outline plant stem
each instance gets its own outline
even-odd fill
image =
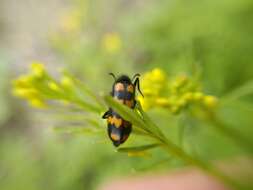
[[[155,139],[162,143],[164,148],[168,153],[172,154],[188,164],[196,166],[211,175],[221,180],[230,186],[230,187],[238,189],[243,189],[242,185],[236,182],[228,176],[224,174],[216,168],[214,167],[209,163],[207,163],[199,159],[195,158],[188,154],[186,152],[176,145],[169,140],[167,139],[161,139],[160,137],[156,136]]]
[[[176,145],[164,136],[164,135],[156,125],[142,109],[140,106],[139,109],[142,115],[145,120],[145,122],[149,127],[156,128],[158,133],[150,133],[149,131],[150,136],[155,139],[162,144],[164,149],[170,154],[172,154],[188,164],[193,165],[201,169],[211,175],[221,180],[233,188],[243,189],[242,188],[242,186],[229,177],[224,174],[216,168],[214,167],[209,163],[203,161],[199,159],[195,158],[184,151],[183,149]]]

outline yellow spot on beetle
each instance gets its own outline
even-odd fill
[[[108,123],[110,123],[111,125],[112,121],[112,117],[110,115],[107,119]]]
[[[114,117],[114,123],[116,127],[120,127],[122,123],[122,119],[120,118],[118,118]]]
[[[118,118],[114,116],[112,117],[108,117],[108,123],[113,124],[111,125],[115,125],[116,128],[117,126],[117,128],[121,126],[123,121],[122,120],[121,118]]]
[[[118,134],[112,134],[114,133],[110,134],[111,138],[116,141],[120,140],[120,138]]]

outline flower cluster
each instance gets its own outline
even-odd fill
[[[13,94],[19,97],[26,99],[33,107],[40,108],[45,108],[50,105],[46,102],[54,100],[62,102],[65,106],[67,102],[68,103],[72,103],[84,107],[88,107],[94,111],[97,109],[94,106],[90,105],[83,100],[84,98],[79,94],[83,94],[77,91],[82,87],[78,86],[78,81],[64,72],[59,81],[50,76],[48,72],[45,69],[43,64],[38,62],[33,62],[29,73],[25,75],[22,75],[18,78],[13,81]]]
[[[151,71],[144,74],[142,78],[142,88],[145,98],[142,98],[140,95],[138,98],[144,110],[150,109],[154,107],[161,107],[166,108],[175,114],[178,113],[185,108],[191,105],[199,105],[203,106],[208,109],[216,107],[218,101],[216,97],[214,96],[204,94],[201,90],[199,83],[185,75],[178,76],[171,79],[169,79],[167,75],[162,69],[156,68]]]
[[[106,52],[112,54],[119,52],[121,48],[122,44],[121,38],[120,38],[119,34],[115,33],[108,33],[104,35],[102,39],[102,45]]]
[[[38,89],[39,86],[41,86],[40,83],[48,78],[48,76],[42,63],[34,62],[31,66],[31,71],[30,73],[26,75],[22,75],[18,78],[13,81],[13,86],[14,86],[13,90],[13,94],[19,97],[21,97],[29,101],[30,104],[35,107],[40,108],[45,108],[46,106],[44,95],[42,95]]]
[[[71,10],[63,15],[60,22],[61,23],[61,27],[63,31],[69,34],[69,33],[73,33],[75,34],[80,32],[82,24],[82,14],[80,10],[76,8],[76,9]]]

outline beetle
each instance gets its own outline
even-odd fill
[[[140,84],[139,80],[140,74],[136,74],[132,77],[132,81],[127,75],[122,75],[118,77],[117,77],[112,73],[108,73],[114,78],[114,82],[112,86],[111,96],[116,100],[132,109],[134,109],[136,104],[135,94],[136,90],[137,89],[142,96],[144,96],[143,95],[140,89]],[[111,108],[109,108],[109,110],[104,113],[102,117],[103,119],[107,119],[108,133],[109,138],[110,138],[114,145],[115,146],[117,147],[123,143],[127,140],[132,130],[132,124],[124,119],[116,112]]]

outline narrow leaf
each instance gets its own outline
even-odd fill
[[[160,144],[156,143],[154,144],[146,145],[134,147],[130,147],[118,148],[117,151],[120,152],[140,152],[152,149],[160,146]]]
[[[251,94],[253,94],[253,80],[247,82],[241,86],[237,88],[223,97],[222,96],[223,101],[232,101],[240,98],[241,97]]]
[[[64,133],[77,134],[88,134],[99,133],[99,130],[96,130],[92,128],[86,127],[69,126],[55,126],[57,127],[53,127],[53,130],[56,132]]]
[[[118,113],[126,120],[132,123],[132,124],[137,126],[140,127],[146,131],[149,131],[144,122],[141,118],[136,112],[124,105],[120,103],[115,100],[110,96],[105,96],[104,101],[105,99],[106,104],[110,107],[111,107]]]

